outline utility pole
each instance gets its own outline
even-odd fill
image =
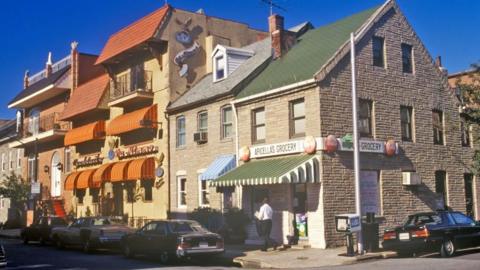
[[[355,55],[355,37],[353,31],[350,36],[351,48],[350,54],[351,56],[351,69],[352,91],[352,104],[353,126],[353,132],[354,166],[355,190],[355,198],[356,214],[359,215],[360,221],[360,230],[357,234],[357,238],[358,244],[357,248],[359,254],[363,254],[363,240],[361,227],[362,221],[361,205],[360,182],[360,162],[359,147],[358,124],[357,105],[356,82]]]

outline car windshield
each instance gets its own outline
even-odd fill
[[[405,223],[405,226],[411,225],[418,226],[429,224],[441,224],[442,220],[440,216],[436,214],[417,214],[419,215],[415,215],[409,216],[409,217]]]
[[[110,225],[121,225],[123,224],[122,220],[113,218],[107,218],[103,217],[101,218],[97,218],[93,219],[93,226]]]
[[[199,223],[188,221],[183,222],[181,221],[176,221],[178,222],[173,222],[169,224],[171,231],[175,233],[180,233],[199,232],[204,232],[202,233],[208,232],[208,230],[202,227]]]

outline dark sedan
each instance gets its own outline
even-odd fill
[[[42,245],[51,240],[50,239],[51,230],[56,227],[63,227],[67,226],[67,222],[62,218],[54,216],[45,216],[40,218],[35,222],[28,227],[25,227],[21,232],[21,238],[26,245],[30,241],[39,241]]]
[[[210,232],[195,221],[183,220],[163,220],[159,221],[154,221],[150,222],[133,234],[125,236],[122,240],[122,245],[125,256],[132,257],[137,254],[141,254],[159,256],[161,263],[167,263],[178,258],[187,258],[200,255],[205,256],[220,254],[224,252],[224,244],[223,239],[220,235]]]
[[[435,212],[417,213],[408,217],[406,222],[401,226],[396,227],[392,229],[387,229],[384,231],[383,244],[384,249],[397,251],[400,255],[407,256],[427,251],[439,251],[442,257],[448,257],[453,256],[458,249],[480,246],[480,223],[473,220],[469,217],[458,211],[437,211]]]

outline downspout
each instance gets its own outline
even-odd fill
[[[231,101],[230,103],[232,107],[232,110],[234,114],[235,130],[235,144],[236,162],[236,166],[240,165],[239,164],[239,142],[238,137],[239,139],[238,130],[238,116],[234,101]]]
[[[167,208],[167,219],[171,218],[171,195],[170,191],[171,189],[171,175],[170,154],[170,139],[167,139],[167,158],[166,156],[167,164],[167,169],[168,173],[167,180],[167,194],[168,199]],[[170,129],[169,117],[167,112],[164,112],[164,116],[166,120],[167,128],[166,132],[168,133],[166,134],[162,134],[162,139],[165,138],[170,138],[169,127]]]

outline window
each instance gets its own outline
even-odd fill
[[[15,164],[15,160],[13,156],[13,151],[10,151],[9,154],[9,170],[13,170]]]
[[[225,59],[223,55],[221,55],[215,58],[215,81],[217,81],[223,79],[225,76]]]
[[[470,147],[471,146],[470,141],[470,126],[466,123],[465,119],[462,118],[460,122],[461,127],[461,140],[462,146],[466,147]]]
[[[32,153],[28,158],[28,180],[31,182],[35,181],[36,167],[35,157]]]
[[[23,152],[22,154],[22,149],[17,149],[17,168],[20,168],[21,167]]]
[[[152,201],[153,199],[153,187],[154,181],[150,179],[151,180],[142,180],[141,183],[142,188],[143,186],[144,192],[144,201]]]
[[[4,153],[2,153],[2,171],[5,171],[7,169],[7,165],[6,154]]]
[[[179,147],[185,146],[186,142],[186,128],[185,117],[183,116],[181,116],[177,118],[177,141],[176,146]]]
[[[380,37],[373,37],[372,40],[373,60],[373,65],[375,66],[384,68],[385,67],[385,63],[384,56],[385,56],[384,51],[384,38]]]
[[[187,180],[185,176],[184,178],[183,176],[178,178],[178,206],[181,207],[186,207],[187,204],[186,199],[187,192],[186,188],[186,184]]]
[[[402,56],[402,68],[404,73],[413,73],[413,58],[412,60],[413,54],[413,47],[410,45],[403,43],[401,44]]]
[[[448,205],[447,202],[448,202],[447,198],[446,179],[446,172],[444,171],[435,171],[435,191],[443,200],[443,204],[442,206],[444,207]]]
[[[37,109],[32,109],[30,112],[28,122],[28,131],[31,135],[35,135],[39,133],[40,126],[40,111]]]
[[[198,132],[205,132],[205,134],[208,130],[208,113],[205,111],[198,113],[197,121]]]
[[[465,225],[472,225],[476,223],[469,217],[463,214],[459,212],[454,212],[450,214],[453,218],[456,224]]]
[[[363,99],[359,99],[358,105],[359,103],[358,124],[358,128],[360,135],[360,137],[373,137],[372,126],[373,126],[372,115],[372,111],[373,103],[372,101]]]
[[[199,197],[200,195],[199,202],[200,206],[207,206],[210,204],[209,197],[209,193],[208,182],[205,180],[200,180],[199,183]]]
[[[71,170],[71,149],[68,147],[66,147],[64,151],[64,171],[66,172],[70,172]]]
[[[302,98],[290,102],[290,119],[289,123],[290,131],[290,137],[295,137],[304,136],[305,134],[305,103],[303,98]]]
[[[433,140],[434,144],[441,145],[445,144],[444,143],[443,132],[443,115],[442,111],[435,110],[433,111],[432,112],[433,134]]]
[[[90,194],[92,198],[92,203],[98,203],[99,201],[99,195],[100,189],[98,188],[90,188]]]
[[[78,204],[82,204],[84,203],[84,199],[86,192],[86,190],[84,189],[77,189],[76,191],[76,195],[78,203]]]
[[[222,120],[222,139],[229,138],[231,138],[233,135],[233,116],[232,107],[228,106],[223,108],[222,109],[222,114],[221,112]]]
[[[265,124],[265,110],[264,108],[260,108],[252,111],[252,142],[255,143],[261,143],[265,142],[266,135]]]
[[[464,175],[464,186],[465,196],[466,210],[466,214],[470,217],[474,218],[475,217],[474,196],[474,181],[473,174],[467,173],[465,174]]]
[[[413,127],[412,114],[413,116],[412,111],[413,111],[412,107],[404,106],[400,106],[401,129],[401,131],[402,141],[412,141],[413,139],[413,130],[412,125]]]
[[[125,187],[127,195],[127,201],[128,203],[132,203],[135,202],[135,182],[127,182],[126,184],[125,182]]]

